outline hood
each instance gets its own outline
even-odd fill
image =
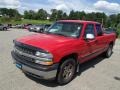
[[[66,44],[67,42],[67,44],[70,43],[74,43],[71,41],[76,40],[74,38],[66,37],[57,35],[47,34],[41,34],[37,33],[39,34],[34,34],[27,36],[17,39],[17,41],[25,44],[33,46],[39,48],[49,51],[53,50]]]

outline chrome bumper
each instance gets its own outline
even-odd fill
[[[57,71],[59,64],[54,64],[50,66],[46,66],[40,65],[33,63],[29,63],[22,59],[16,56],[14,52],[13,51],[11,52],[14,62],[14,64],[17,64],[15,65],[20,64],[21,66],[21,68],[20,69],[25,73],[29,74],[34,77],[38,77],[42,79],[54,79],[56,77]]]
[[[24,65],[22,65],[22,71],[28,74],[34,76],[32,77],[37,77],[37,76],[42,79],[52,79],[56,77],[57,71],[58,70],[46,71],[40,71],[29,67]]]

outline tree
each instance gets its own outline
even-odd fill
[[[51,9],[52,14],[51,15],[50,20],[54,21],[57,20],[57,15],[58,11],[55,9]]]
[[[111,23],[111,27],[116,27],[117,25],[117,20],[118,22],[117,17],[117,15],[115,14],[113,14],[109,16],[110,21]]]
[[[62,10],[58,10],[57,13],[57,20],[59,20],[63,18],[63,11]]]
[[[29,19],[29,18],[28,15],[29,17],[29,12],[28,11],[24,11],[24,17],[25,19]]]
[[[80,12],[81,11],[72,11],[74,10],[70,11],[69,18],[70,19],[77,19],[82,20],[86,18],[86,15],[84,11]]]
[[[82,12],[79,12],[79,19],[84,20],[86,19],[86,14],[83,10]]]
[[[64,12],[62,18],[63,20],[64,18],[64,20],[68,18],[67,14]]]
[[[69,19],[75,19],[75,13],[73,9],[71,12],[70,10]]]
[[[30,11],[24,11],[24,18],[27,19],[35,19],[36,17],[36,13],[32,10],[28,10]]]
[[[117,25],[120,24],[120,12],[117,16]]]
[[[43,9],[39,9],[38,13],[37,11],[36,19],[42,20],[46,20],[48,15],[46,11]]]
[[[4,8],[0,8],[0,14],[3,16],[8,17],[12,17],[10,18],[15,17],[20,17],[21,16],[17,10],[15,9],[10,9]]]
[[[0,8],[0,14],[3,16],[7,16],[8,14],[8,9],[6,8]]]

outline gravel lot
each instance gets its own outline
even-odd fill
[[[11,51],[13,47],[13,39],[26,35],[31,34],[31,32],[26,31],[28,30],[22,30],[12,29],[8,31],[0,31],[0,90],[55,90],[53,89],[62,90],[120,90],[120,40],[117,40],[114,49],[113,55],[108,59],[101,57],[100,56],[93,60],[81,65],[81,73],[78,73],[78,74],[73,81],[66,85],[62,86],[57,85],[56,83],[51,81],[39,80],[31,77],[27,77],[18,69],[17,69],[13,63],[13,61],[11,55]]]

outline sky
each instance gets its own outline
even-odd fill
[[[25,10],[30,10],[39,11],[37,10],[42,8],[46,10],[47,10],[48,13],[50,13],[50,10],[54,8],[54,9],[63,10],[63,11],[68,13],[72,10],[79,11],[85,11],[86,13],[93,12],[103,12],[107,14],[115,14],[120,13],[120,0],[0,0],[0,8],[10,8],[17,9],[22,15]]]

